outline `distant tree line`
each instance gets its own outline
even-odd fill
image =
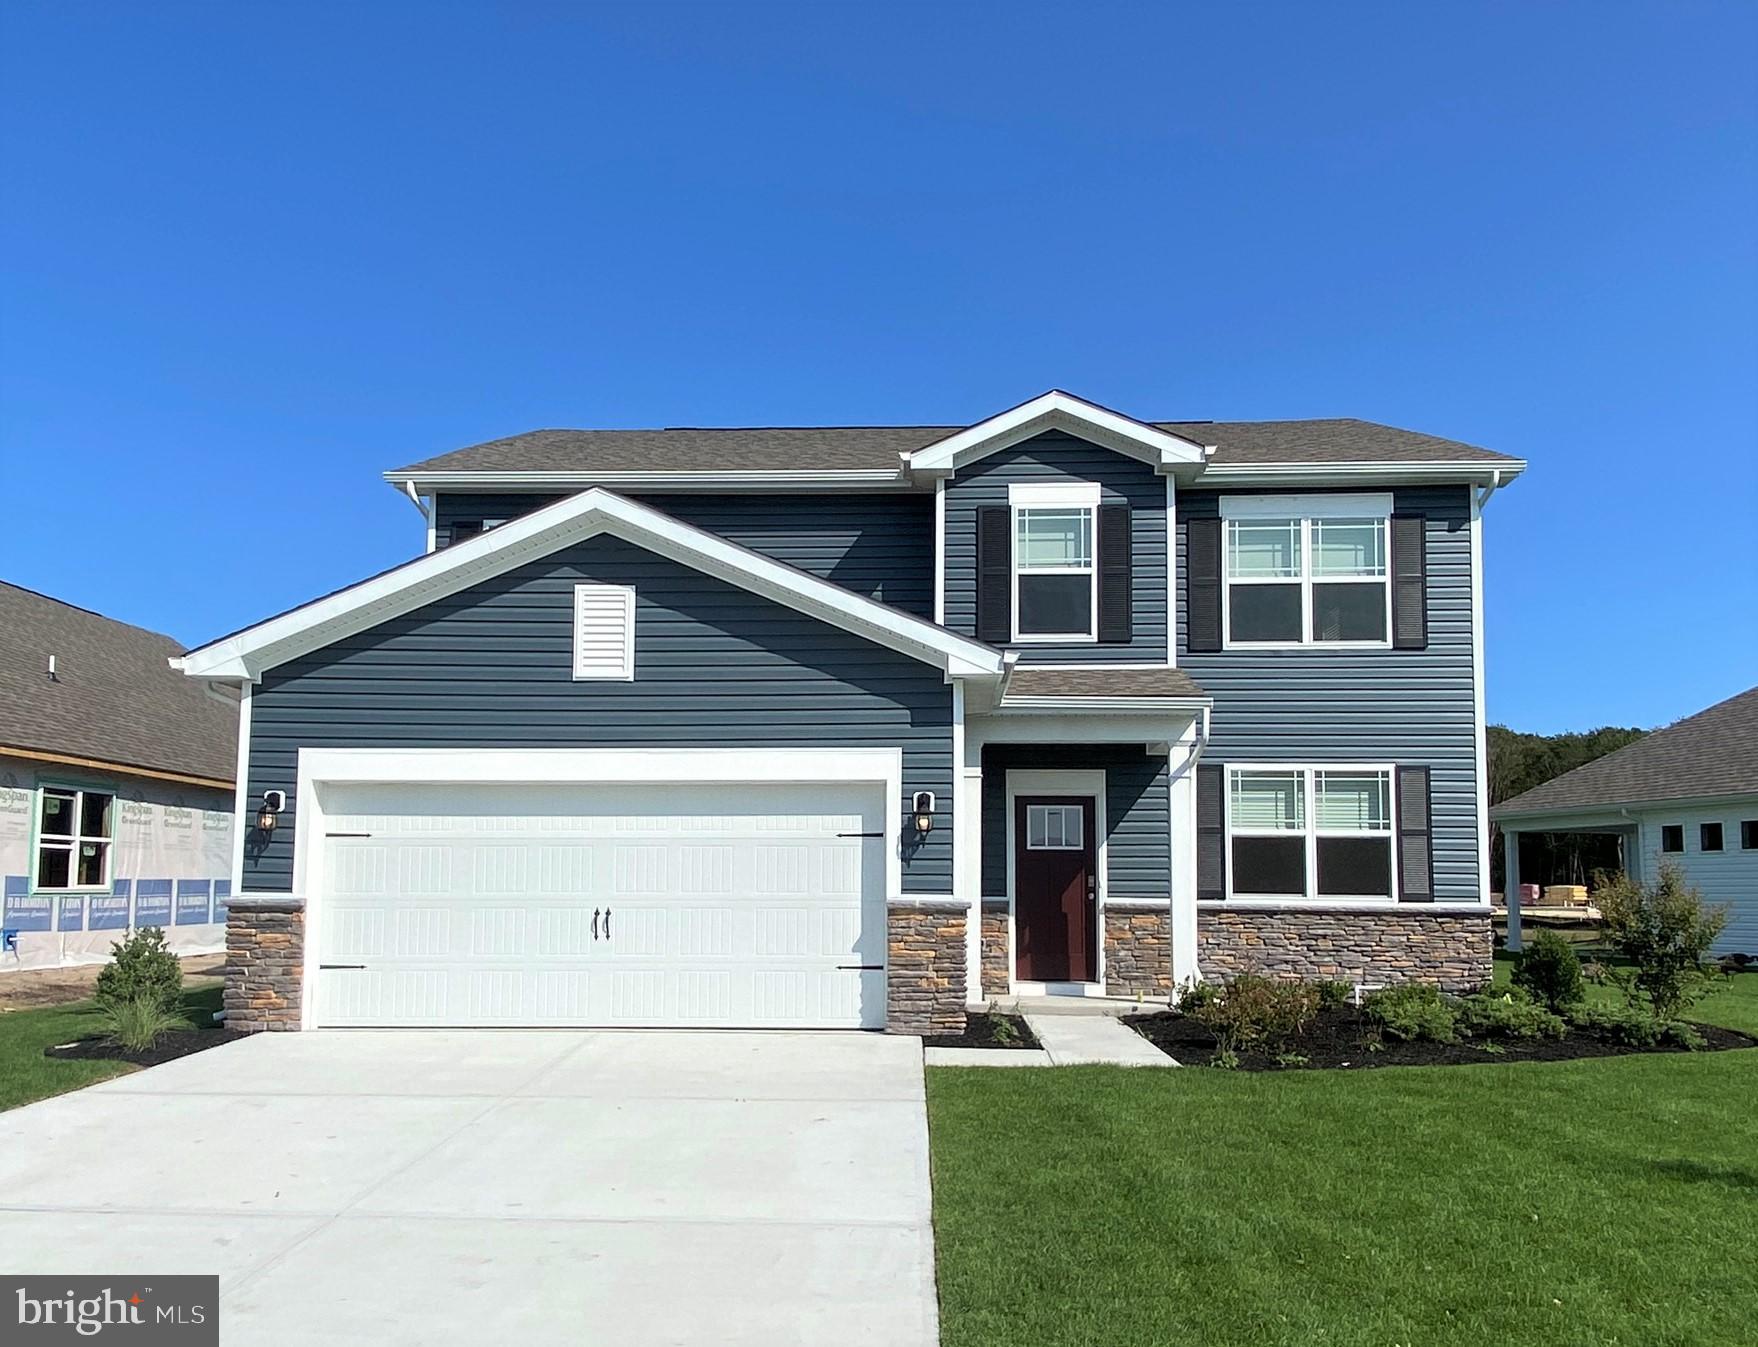
[[[1646,730],[1606,726],[1586,732],[1543,735],[1521,733],[1496,724],[1487,727],[1490,800],[1493,806],[1644,737]],[[1524,883],[1553,884],[1588,884],[1595,872],[1619,868],[1617,838],[1606,834],[1580,833],[1522,833],[1519,876]],[[1491,826],[1491,886],[1499,891],[1504,881],[1504,845],[1500,827]]]

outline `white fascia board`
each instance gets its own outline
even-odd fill
[[[485,490],[517,490],[577,492],[597,486],[649,490],[808,490],[908,486],[908,478],[901,469],[714,471],[590,471],[568,472],[540,471],[469,471],[418,473],[385,473],[384,479],[399,490],[431,495],[434,491]]]
[[[1213,705],[1212,698],[1033,696],[1004,696],[998,704],[997,714],[1021,713],[1106,713],[1173,714],[1188,715]]]
[[[604,532],[939,667],[956,677],[994,678],[1002,671],[1002,652],[797,570],[651,508],[597,487],[553,504],[174,659],[171,665],[194,677],[254,679],[269,668],[580,541]]]
[[[960,466],[1046,431],[1061,430],[1164,469],[1205,462],[1211,448],[1055,389],[911,453],[908,466],[917,473],[952,473]]]
[[[1722,794],[1659,800],[1633,800],[1569,807],[1554,807],[1518,813],[1506,813],[1506,804],[1490,809],[1490,823],[1520,831],[1593,831],[1598,824],[1614,829],[1632,826],[1636,815],[1642,815],[1649,821],[1662,821],[1658,816],[1683,814],[1707,809],[1758,810],[1758,793],[1726,793]]]
[[[1482,485],[1507,485],[1527,467],[1522,459],[1490,463],[1478,461],[1440,461],[1420,463],[1381,461],[1346,463],[1269,463],[1218,465],[1209,464],[1188,483],[1200,487],[1243,485],[1284,487],[1354,485],[1370,481],[1377,485],[1463,484]]]

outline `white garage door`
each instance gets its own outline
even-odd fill
[[[885,1001],[884,800],[880,786],[823,786],[325,786],[322,881],[312,915],[317,950],[313,1015],[320,1026],[673,1026],[881,1027]]]

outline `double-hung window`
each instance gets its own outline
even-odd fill
[[[1392,768],[1382,766],[1328,765],[1321,767],[1262,766],[1230,768],[1227,810],[1232,895],[1246,898],[1337,900],[1393,898],[1395,890],[1393,870]]]
[[[1095,537],[1100,488],[1095,484],[1073,484],[1065,486],[1015,484],[1009,491],[1013,520],[1013,587],[1014,639],[1020,641],[1096,641],[1098,608]]]
[[[35,886],[39,890],[101,889],[109,887],[115,796],[109,793],[71,788],[44,787],[40,794]]]
[[[1347,645],[1377,647],[1390,645],[1390,495],[1314,496],[1224,498],[1222,505],[1225,533],[1224,643],[1229,646]]]

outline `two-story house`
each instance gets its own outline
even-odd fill
[[[1479,510],[1524,464],[1468,445],[1364,422],[1146,423],[1055,391],[974,425],[531,432],[450,453],[386,474],[427,516],[426,555],[191,652],[177,663],[189,675],[241,686],[241,845],[229,914],[229,1014],[241,1028],[367,1025],[636,1025],[957,1028],[967,1007],[1010,992],[1162,998],[1190,980],[1253,970],[1381,983],[1408,978],[1472,986],[1490,975]]]

